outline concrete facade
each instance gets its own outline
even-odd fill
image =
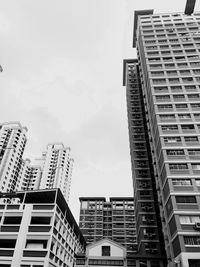
[[[26,192],[19,192],[8,195],[0,195],[3,198],[14,198],[19,200],[19,204],[8,204],[0,205],[0,267],[6,267],[56,267],[60,266],[63,267],[73,267],[75,263],[75,255],[78,253],[84,252],[85,242],[81,232],[78,227],[60,190],[58,188],[53,190],[42,190]]]
[[[157,216],[155,220],[158,225],[162,225],[159,238],[164,239],[165,249],[169,266],[195,267],[200,265],[200,195],[199,191],[200,185],[199,179],[200,169],[200,129],[199,125],[200,111],[200,59],[199,55],[200,49],[200,13],[188,14],[179,13],[165,14],[153,14],[153,10],[135,11],[134,39],[133,44],[137,49],[138,58],[134,60],[124,60],[124,83],[127,89],[127,99],[130,143],[135,194],[139,197],[136,217],[137,231],[145,232],[147,217],[152,216],[154,211]],[[151,206],[141,203],[146,201],[140,197],[144,196],[149,203],[152,190],[153,198],[152,210],[146,210],[147,216],[142,206]],[[146,245],[143,236],[138,233],[137,238],[139,243]],[[137,222],[141,218],[145,218],[142,224]],[[138,153],[138,163],[135,156]],[[147,192],[141,194],[139,190]],[[142,139],[146,146],[141,144]],[[146,159],[142,156],[146,154]]]

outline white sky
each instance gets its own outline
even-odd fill
[[[186,0],[170,0],[166,1],[156,0],[45,0],[0,0],[0,63],[4,70],[0,75],[1,87],[0,121],[20,121],[23,125],[28,127],[28,141],[25,156],[32,158],[39,156],[49,142],[60,141],[71,148],[72,156],[75,160],[69,206],[77,220],[79,215],[79,196],[132,196],[132,186],[126,108],[125,90],[122,86],[122,63],[124,58],[135,58],[135,51],[131,48],[132,44],[133,18],[134,10],[143,9],[153,9],[158,13],[184,11]],[[200,10],[200,1],[196,1],[196,10]]]

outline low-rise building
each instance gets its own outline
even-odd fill
[[[86,267],[90,266],[94,267],[101,266],[122,266],[126,267],[127,266],[126,261],[126,251],[125,247],[107,238],[105,238],[101,240],[91,244],[86,247],[86,253],[84,254],[78,254],[77,256],[76,263],[76,267]]]
[[[73,267],[75,263],[75,255],[78,253],[84,252],[85,241],[60,189],[54,189],[50,190],[41,190],[25,192],[9,193],[1,193],[0,196],[2,198],[18,199],[20,203],[12,204],[5,203],[0,205],[0,267]]]

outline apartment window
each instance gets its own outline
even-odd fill
[[[182,150],[168,150],[166,151],[168,156],[174,156],[185,155],[184,152],[184,150],[180,149]]]
[[[176,56],[175,59],[177,61],[185,61],[185,57],[183,56]]]
[[[180,86],[171,86],[171,90],[175,92],[177,92],[182,91],[182,87]]]
[[[195,98],[200,98],[199,94],[189,94],[188,97],[188,99],[195,99],[193,98],[197,99]]]
[[[165,68],[175,68],[175,64],[171,63],[172,64],[165,64]]]
[[[172,179],[172,184],[175,186],[191,186],[192,184],[190,179]]]
[[[156,58],[148,58],[149,62],[153,62],[160,61],[160,58],[158,57]]]
[[[167,143],[176,143],[181,142],[181,138],[179,137],[164,137],[164,142]]]
[[[189,114],[184,113],[182,114],[178,114],[179,119],[190,119],[191,117],[191,115]]]
[[[147,56],[155,56],[159,55],[159,52],[147,52]]]
[[[184,236],[184,239],[185,245],[189,245],[196,246],[198,245],[199,247],[200,243],[200,237],[198,236]]]
[[[194,103],[190,105],[192,106],[191,107],[195,109],[196,108],[200,108],[200,103]]]
[[[174,44],[176,45],[171,45],[172,48],[178,48],[182,47],[178,44]]]
[[[187,196],[183,195],[185,196],[178,196],[174,197],[176,198],[176,203],[196,203],[196,197],[194,196]]]
[[[177,71],[172,71],[174,70],[170,71],[167,71],[167,75],[176,76],[177,75]]]
[[[166,61],[164,62],[169,61],[173,61],[173,58],[171,57],[163,57],[163,61]]]
[[[169,83],[173,83],[171,84],[175,83],[179,83],[179,79],[177,78],[169,78]]]
[[[200,186],[200,179],[196,179],[195,181],[197,186]]]
[[[174,100],[181,100],[185,99],[185,96],[183,95],[173,95]]]
[[[181,216],[183,215],[179,216],[180,222],[182,224],[192,223],[193,224],[197,222],[200,222],[200,216],[195,216],[191,215]]]
[[[171,51],[167,50],[165,51],[161,51],[161,54],[164,55],[170,55],[171,53]]]
[[[160,49],[169,49],[169,46],[167,45],[160,45]]]
[[[195,130],[194,125],[190,124],[186,125],[188,124],[184,125],[181,125],[182,130],[194,130],[194,128]]]
[[[154,84],[158,84],[159,83],[163,84],[166,83],[166,79],[154,79],[152,80]]]
[[[178,63],[177,66],[181,68],[184,68],[188,66],[188,64],[186,63]]]
[[[183,75],[190,75],[190,71],[188,70],[180,70],[180,74]]]
[[[155,71],[150,73],[152,74],[150,75],[155,76],[164,76],[164,72],[162,71],[156,71],[158,72]]]
[[[168,105],[158,105],[158,109],[172,109],[172,105],[170,104]]]
[[[200,149],[188,149],[188,154],[191,156],[200,156]]]
[[[102,256],[110,256],[110,246],[102,246]]]
[[[177,109],[187,109],[188,108],[187,104],[177,104],[175,105]]]
[[[162,64],[150,64],[149,67],[151,68],[155,68],[159,69],[162,68]]]
[[[200,120],[200,114],[198,113],[194,114],[195,121],[196,120]]]
[[[159,119],[166,120],[171,120],[175,119],[175,115],[173,114],[168,114],[164,115],[166,114],[162,114],[158,116],[161,118]]]
[[[195,163],[197,164],[193,163],[192,162],[191,166],[193,170],[200,170],[200,163]]]
[[[196,90],[196,86],[194,85],[186,85],[185,88],[186,91],[189,91]]]
[[[170,100],[170,96],[168,95],[158,95],[160,96],[156,96],[156,100],[159,101],[169,101]]]
[[[182,78],[182,79],[184,83],[193,82],[193,78],[192,77],[188,77],[186,78]]]
[[[161,126],[163,131],[174,131],[178,130],[178,126],[176,125],[163,125],[165,126]]]
[[[170,163],[169,165],[169,169],[172,170],[187,170],[188,169],[188,165],[185,163],[178,163],[174,164]]]
[[[186,143],[187,142],[197,142],[198,141],[198,137],[196,136],[186,136],[188,137],[184,137]]]

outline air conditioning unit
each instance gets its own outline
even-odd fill
[[[194,229],[199,230],[200,230],[200,222],[196,222],[194,226]]]

